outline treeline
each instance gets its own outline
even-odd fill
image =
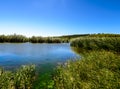
[[[99,33],[97,34],[90,34],[87,36],[92,37],[120,37],[120,34],[109,34]]]
[[[17,35],[15,34],[13,35],[6,35],[8,36],[4,35],[0,35],[0,42],[2,43],[6,42],[15,43],[23,43],[27,42],[36,43],[63,43],[70,42],[66,39],[64,39],[56,37],[43,37],[37,36],[39,37],[33,36],[29,38],[25,36],[21,35]]]
[[[65,39],[71,39],[81,37],[120,37],[120,34],[116,34],[104,33],[98,33],[96,34],[80,34],[70,35],[58,36],[61,38],[65,38],[63,39],[67,38]]]
[[[58,36],[61,38],[65,39],[69,39],[69,40],[74,38],[81,37],[89,36],[91,34],[76,34],[74,35],[68,35]]]
[[[64,39],[56,37],[39,37],[31,36],[33,37],[29,38],[29,42],[34,43],[68,43],[70,41],[68,39]]]
[[[82,37],[80,36],[84,37],[82,36],[88,36],[88,34],[74,35],[59,36],[51,37],[47,37],[35,36],[29,37],[31,38],[21,35],[14,34],[12,35],[0,35],[0,42],[2,43],[6,42],[15,43],[22,43],[26,42],[37,43],[67,43],[73,38]]]
[[[3,43],[5,42],[16,43],[14,42],[19,43],[29,42],[34,43],[69,43],[71,39],[81,37],[120,37],[120,34],[102,34],[104,33],[100,34],[101,33],[97,34],[83,34],[69,35],[60,36],[48,37],[34,36],[33,36],[29,38],[25,36],[21,35],[15,35],[17,34],[11,35],[0,35],[0,42]]]
[[[16,43],[23,42],[28,42],[30,40],[28,38],[22,35],[18,35],[14,34],[15,35],[10,35],[4,36],[6,35],[0,35],[0,40],[1,44],[3,42],[18,42]]]
[[[33,36],[29,38],[25,36],[21,35],[17,35],[16,34],[12,35],[0,35],[0,43],[8,42],[13,43],[23,43],[27,42],[36,43],[68,43],[69,41],[69,39],[68,38],[54,37],[45,37],[37,36]]]

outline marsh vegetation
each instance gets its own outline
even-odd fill
[[[82,37],[74,39],[71,42],[71,47],[73,47],[78,51],[76,52],[81,52],[78,54],[81,54],[81,58],[73,61],[69,61],[64,64],[65,65],[58,66],[57,70],[56,75],[54,78],[55,84],[55,89],[94,89],[119,89],[120,87],[120,54],[119,56],[120,49],[120,38],[118,37],[110,37],[110,35],[105,37],[100,34],[101,35],[93,35],[89,37]],[[114,34],[113,36],[115,36]]]
[[[100,50],[98,51],[103,50],[112,51],[116,52],[120,52],[120,37],[81,37],[79,38],[73,39],[71,42],[71,46],[74,47],[75,47],[82,50],[88,50],[86,51],[91,50]]]
[[[54,43],[69,42],[70,40],[70,46],[76,49],[77,52],[81,55],[80,58],[76,59],[70,60],[61,64],[56,67],[56,66],[50,68],[50,65],[44,66],[42,67],[44,68],[38,70],[36,74],[35,70],[35,66],[33,65],[27,66],[23,66],[15,72],[5,71],[5,70],[1,68],[0,71],[0,88],[3,89],[119,89],[120,87],[120,54],[119,56],[120,50],[120,35],[118,34],[88,34],[90,35],[77,36],[73,39],[68,36],[63,36],[63,38],[56,37],[51,38],[47,37],[45,38],[39,37],[35,37],[27,38],[27,41],[33,43]],[[65,40],[62,39],[64,38]]]
[[[70,61],[68,62],[64,65],[59,66],[57,70],[56,76],[54,77],[55,85],[55,89],[119,89],[120,87],[120,56],[111,52],[103,51],[92,51],[94,52],[86,53],[84,55],[79,61],[79,59],[75,61]]]
[[[35,65],[31,65],[27,66],[28,65],[24,66],[23,66],[19,68],[16,72],[6,71],[2,68],[0,68],[0,89],[31,89],[32,87],[32,85],[35,79]]]

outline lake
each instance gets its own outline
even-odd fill
[[[62,63],[68,60],[73,59],[79,56],[73,52],[70,47],[70,44],[69,43],[53,44],[49,44],[45,43],[41,44],[37,43],[36,44],[28,43],[0,43],[0,66],[4,67],[5,69],[9,69],[9,70],[18,68],[19,66],[27,64],[33,64],[40,65],[49,64],[53,64],[58,65],[56,64]]]

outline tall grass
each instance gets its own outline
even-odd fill
[[[104,50],[111,51],[120,52],[120,37],[83,37],[85,38],[81,37],[76,39],[71,40],[71,46],[74,47],[75,47],[82,50],[82,49],[87,50]]]
[[[45,37],[37,36],[33,36],[29,38],[25,36],[21,35],[17,35],[16,34],[12,35],[0,35],[0,43],[8,42],[13,43],[22,43],[26,42],[37,43],[68,43],[69,41],[70,40],[66,38],[56,37]]]
[[[32,37],[28,40],[32,43],[63,43],[62,39],[63,40],[64,39],[59,38],[47,37],[36,37],[34,36]]]
[[[64,65],[59,66],[57,70],[56,75],[54,78],[55,84],[55,89],[120,89],[120,56],[117,55],[111,52],[101,51],[95,51],[93,52],[87,53],[79,60],[73,61],[75,62],[71,61],[68,62]]]
[[[22,43],[27,42],[30,40],[28,38],[22,35],[18,35],[14,34],[15,35],[10,35],[4,36],[6,35],[0,35],[0,41],[1,43],[6,42],[11,42],[11,43],[15,42],[19,43],[24,42]]]
[[[32,84],[35,79],[35,65],[32,65],[28,66],[23,66],[14,73],[9,71],[5,71],[5,70],[1,68],[0,71],[0,89],[31,89],[32,88]]]

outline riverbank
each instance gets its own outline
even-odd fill
[[[120,48],[120,38],[118,37],[83,37],[85,38],[80,37],[82,38],[73,39],[71,42],[71,47],[75,48],[76,52],[82,55],[81,57],[82,58],[75,61],[69,61],[63,65],[59,66],[57,71],[57,75],[54,77],[55,83],[55,89],[93,89],[119,89],[120,87],[120,54],[119,56]]]
[[[75,61],[74,62],[72,61],[67,62],[65,65],[62,65],[58,67],[57,74],[54,78],[55,82],[55,89],[102,89],[100,88],[107,89],[119,89],[120,87],[120,68],[120,56],[112,52],[102,51],[92,51],[92,52],[84,54],[84,56],[82,56],[82,58]]]
[[[37,74],[32,78],[36,79],[32,82],[30,82],[30,80],[23,79],[28,75],[21,75],[21,77],[19,77],[24,80],[17,80],[20,88],[22,83],[22,88],[23,87],[27,87],[26,84],[30,83],[31,87],[27,86],[30,88],[37,89],[93,89],[91,88],[98,89],[102,88],[105,89],[119,89],[120,87],[120,54],[119,56],[120,48],[120,38],[118,37],[85,37],[83,38],[78,38],[71,41],[71,47],[73,47],[76,49],[73,51],[77,51],[81,56],[79,59],[71,60],[70,60],[67,62],[60,65],[56,68],[56,66],[52,67],[49,65],[44,66],[36,73],[35,71],[32,73]],[[5,74],[9,72],[4,72],[3,73],[0,77],[4,79],[2,80],[9,78],[11,83],[11,76],[13,76],[13,74],[11,74],[7,76],[6,76],[7,75]],[[31,72],[26,72],[28,70],[25,70],[20,73],[24,72],[30,76],[31,76]],[[6,80],[7,83],[0,81],[1,82],[3,82],[3,84],[8,84],[9,82],[7,81]],[[13,79],[14,81],[14,77],[12,77]],[[3,76],[5,76],[4,78],[2,77]],[[44,72],[41,71],[43,70]]]

